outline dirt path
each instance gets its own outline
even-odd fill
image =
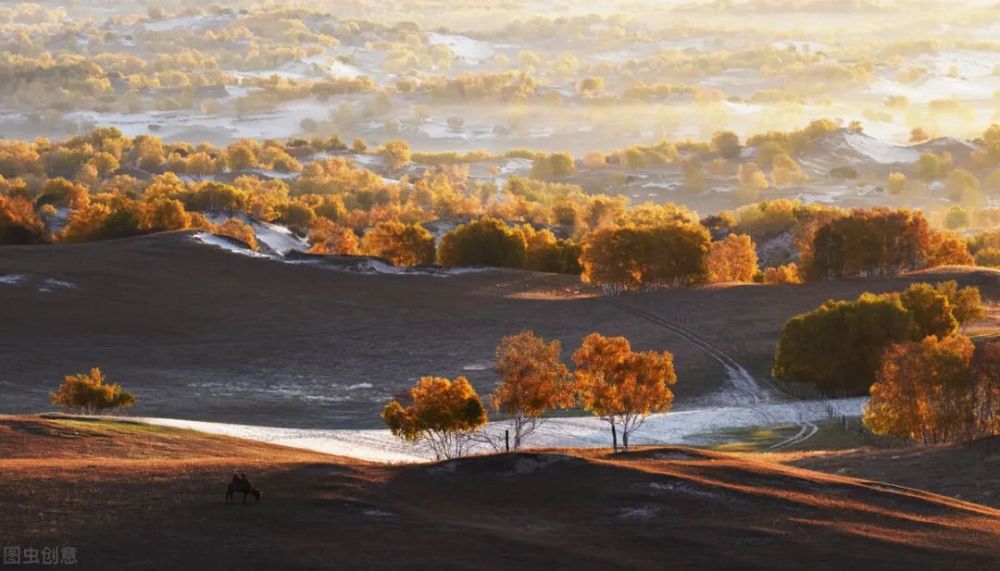
[[[720,348],[690,330],[662,318],[652,313],[621,302],[604,299],[605,303],[668,330],[686,340],[716,360],[725,368],[729,383],[734,391],[735,400],[757,413],[765,425],[774,424],[774,420],[759,406],[772,400],[771,395],[742,365]],[[794,435],[770,447],[769,450],[776,450],[800,443],[812,437],[819,429],[813,422],[798,421],[799,431]]]

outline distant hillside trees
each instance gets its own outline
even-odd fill
[[[103,373],[97,368],[93,368],[87,373],[67,375],[56,393],[50,393],[50,399],[53,405],[89,414],[132,407],[137,400],[133,394],[125,390],[118,384],[109,383]]]
[[[230,218],[223,223],[212,227],[211,231],[215,234],[232,238],[244,243],[253,251],[257,251],[259,247],[254,230],[250,225],[238,219]]]
[[[871,391],[871,398],[864,410],[864,424],[877,434],[885,434],[916,440],[924,445],[1000,435],[1000,343],[990,342],[977,347],[965,336],[936,337],[929,336],[920,341],[892,345],[886,352]]]
[[[492,408],[510,418],[513,435],[513,449],[520,449],[525,440],[542,422],[544,414],[551,410],[568,407],[574,403],[573,389],[568,368],[560,361],[561,344],[558,340],[547,342],[529,330],[516,335],[503,338],[496,350],[496,360],[495,370],[501,382],[492,395],[491,402]]]
[[[805,264],[806,275],[811,279],[868,278],[896,275],[900,273],[946,263],[967,263],[972,261],[963,243],[931,229],[923,214],[915,211],[876,208],[867,210],[853,210],[848,215],[837,218],[818,228],[814,234]]]
[[[394,171],[399,169],[408,164],[411,160],[411,151],[408,143],[401,140],[388,141],[379,151],[379,154],[383,156],[389,169]]]
[[[394,436],[413,442],[423,442],[429,445],[438,460],[459,457],[467,451],[472,434],[487,423],[487,414],[478,394],[465,377],[460,376],[453,381],[440,377],[422,377],[404,398],[392,401],[383,408],[382,418]]]
[[[518,268],[542,272],[576,274],[580,272],[579,260],[581,248],[576,242],[566,239],[558,239],[549,229],[535,230],[531,225],[511,226],[501,219],[487,216],[461,225],[444,235],[438,248],[438,260],[442,265],[454,267],[467,266],[482,266]]]
[[[707,262],[709,275],[708,280],[714,283],[737,282],[751,282],[758,269],[758,261],[755,246],[749,235],[730,234],[723,239],[712,243],[710,249]]]
[[[470,266],[481,265],[486,266],[519,268],[525,265],[527,253],[527,244],[523,234],[511,228],[501,219],[490,217],[484,218],[459,226],[442,238],[438,256],[441,264],[447,266]]]
[[[19,245],[43,243],[47,241],[47,232],[44,224],[36,212],[31,201],[22,197],[11,197],[0,195],[0,245]]]
[[[311,244],[310,252],[322,254],[351,255],[360,255],[360,242],[357,235],[353,230],[338,225],[326,218],[318,218],[311,227],[309,235],[309,240]]]
[[[404,224],[400,222],[380,222],[365,232],[361,245],[361,249],[365,254],[385,258],[395,265],[408,266],[414,266],[434,263],[435,257],[434,238],[432,234],[422,227],[416,224]]]
[[[632,291],[653,287],[686,285],[703,282],[708,278],[708,255],[711,245],[709,231],[699,224],[681,223],[671,223],[657,226],[638,227],[634,226],[605,228],[592,233],[585,240],[581,257],[584,281],[619,291]]]
[[[585,338],[581,346],[573,355],[578,396],[582,407],[610,424],[614,449],[618,449],[617,428],[621,428],[622,447],[627,451],[629,447],[629,438],[643,423],[649,414],[666,412],[671,408],[674,396],[669,387],[678,380],[674,370],[672,353],[634,352],[625,337],[606,337],[593,332]]]
[[[541,154],[534,158],[531,173],[531,177],[536,179],[545,180],[564,178],[571,175],[575,172],[575,162],[572,156],[567,153],[554,153],[549,155]]]
[[[798,267],[795,263],[765,268],[762,275],[763,283],[774,285],[780,284],[789,285],[795,285],[803,283]]]
[[[875,375],[881,365],[883,351],[892,344],[918,341],[931,335],[944,337],[956,333],[959,325],[985,316],[976,287],[958,288],[956,282],[946,282],[933,286],[923,283],[913,284],[904,292],[878,295],[865,293],[855,301],[828,301],[815,310],[794,317],[785,324],[776,352],[773,374],[776,379],[795,382],[809,382],[827,394],[865,394],[875,380]]]

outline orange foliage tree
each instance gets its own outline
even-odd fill
[[[766,284],[801,284],[803,281],[799,273],[798,265],[794,263],[773,267],[768,267],[764,269],[763,276],[763,282]]]
[[[478,394],[465,377],[457,377],[453,382],[443,377],[422,377],[404,399],[405,405],[398,400],[393,400],[384,407],[381,417],[393,435],[414,443],[427,442],[437,459],[460,457],[467,451],[472,434],[487,423],[487,414]]]
[[[873,432],[916,440],[925,444],[947,442],[1000,434],[1000,391],[996,374],[1000,368],[1000,343],[987,344],[977,350],[972,341],[963,336],[938,337],[930,336],[921,341],[894,345],[886,351],[875,383],[871,388],[871,398],[864,410],[864,422]]]
[[[708,263],[709,281],[714,283],[737,282],[750,282],[758,269],[758,259],[753,241],[749,235],[730,234],[723,239],[712,243],[708,257]]]
[[[560,361],[561,343],[557,340],[547,342],[529,330],[516,335],[504,337],[496,350],[497,361],[495,370],[502,380],[490,399],[494,410],[506,414],[511,420],[514,438],[514,450],[519,449],[527,437],[541,424],[544,413],[549,410],[571,406],[573,402],[573,392],[568,368]]]
[[[42,221],[36,213],[30,200],[22,197],[9,197],[0,195],[0,244],[4,245],[41,243],[46,241],[46,229]]]
[[[362,240],[361,249],[366,254],[385,258],[395,265],[412,266],[434,263],[435,258],[434,236],[422,227],[416,224],[407,224],[391,222],[380,222],[366,232]]]
[[[212,227],[212,232],[216,234],[236,239],[248,245],[250,249],[256,251],[259,247],[254,230],[250,225],[234,218],[230,218],[225,223]]]
[[[358,238],[353,230],[333,223],[329,219],[320,217],[315,220],[310,230],[309,239],[311,245],[310,252],[323,254],[354,255],[360,254],[360,246]]]
[[[708,275],[707,258],[711,242],[709,231],[699,224],[679,223],[670,223],[651,227],[608,227],[593,232],[586,238],[580,260],[583,270],[582,278],[586,282],[617,290],[638,290],[643,288],[697,283],[705,280]]]
[[[98,368],[94,368],[88,373],[78,374],[66,376],[57,393],[50,393],[50,399],[53,405],[57,405],[67,409],[83,411],[88,414],[92,414],[96,412],[126,408],[134,405],[136,399],[133,394],[125,390],[118,384],[109,384],[106,378]]]
[[[674,398],[669,386],[675,383],[677,379],[674,369],[672,353],[634,352],[624,337],[605,337],[594,332],[585,338],[581,346],[573,355],[577,390],[584,408],[609,423],[612,431],[613,446],[617,452],[617,425],[621,426],[623,448],[627,451],[629,444],[629,436],[641,426],[650,413],[669,412]]]

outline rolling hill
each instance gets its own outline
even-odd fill
[[[685,448],[648,448],[626,455],[609,455],[606,450],[571,451],[549,450],[401,466],[372,464],[256,443],[131,423],[6,416],[0,422],[0,541],[5,545],[69,545],[77,547],[81,568],[397,568],[493,569],[502,568],[659,569],[672,567],[792,569],[808,560],[813,568],[921,568],[986,569],[1000,558],[1000,511],[911,489],[757,461],[751,458]],[[260,504],[225,505],[224,484],[233,471],[245,471],[264,493]]]

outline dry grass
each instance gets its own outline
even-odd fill
[[[385,466],[190,432],[117,423],[10,417],[0,419],[0,503],[0,543],[19,545],[76,545],[83,568],[302,568],[317,567],[360,568],[638,568],[689,567],[796,568],[805,562],[816,568],[984,568],[1000,557],[1000,512],[984,506],[774,463],[760,457],[682,448],[651,448],[614,456],[603,450],[543,450],[530,453],[477,457],[437,464]],[[260,504],[224,505],[223,484],[233,470],[246,471],[265,495]]]

